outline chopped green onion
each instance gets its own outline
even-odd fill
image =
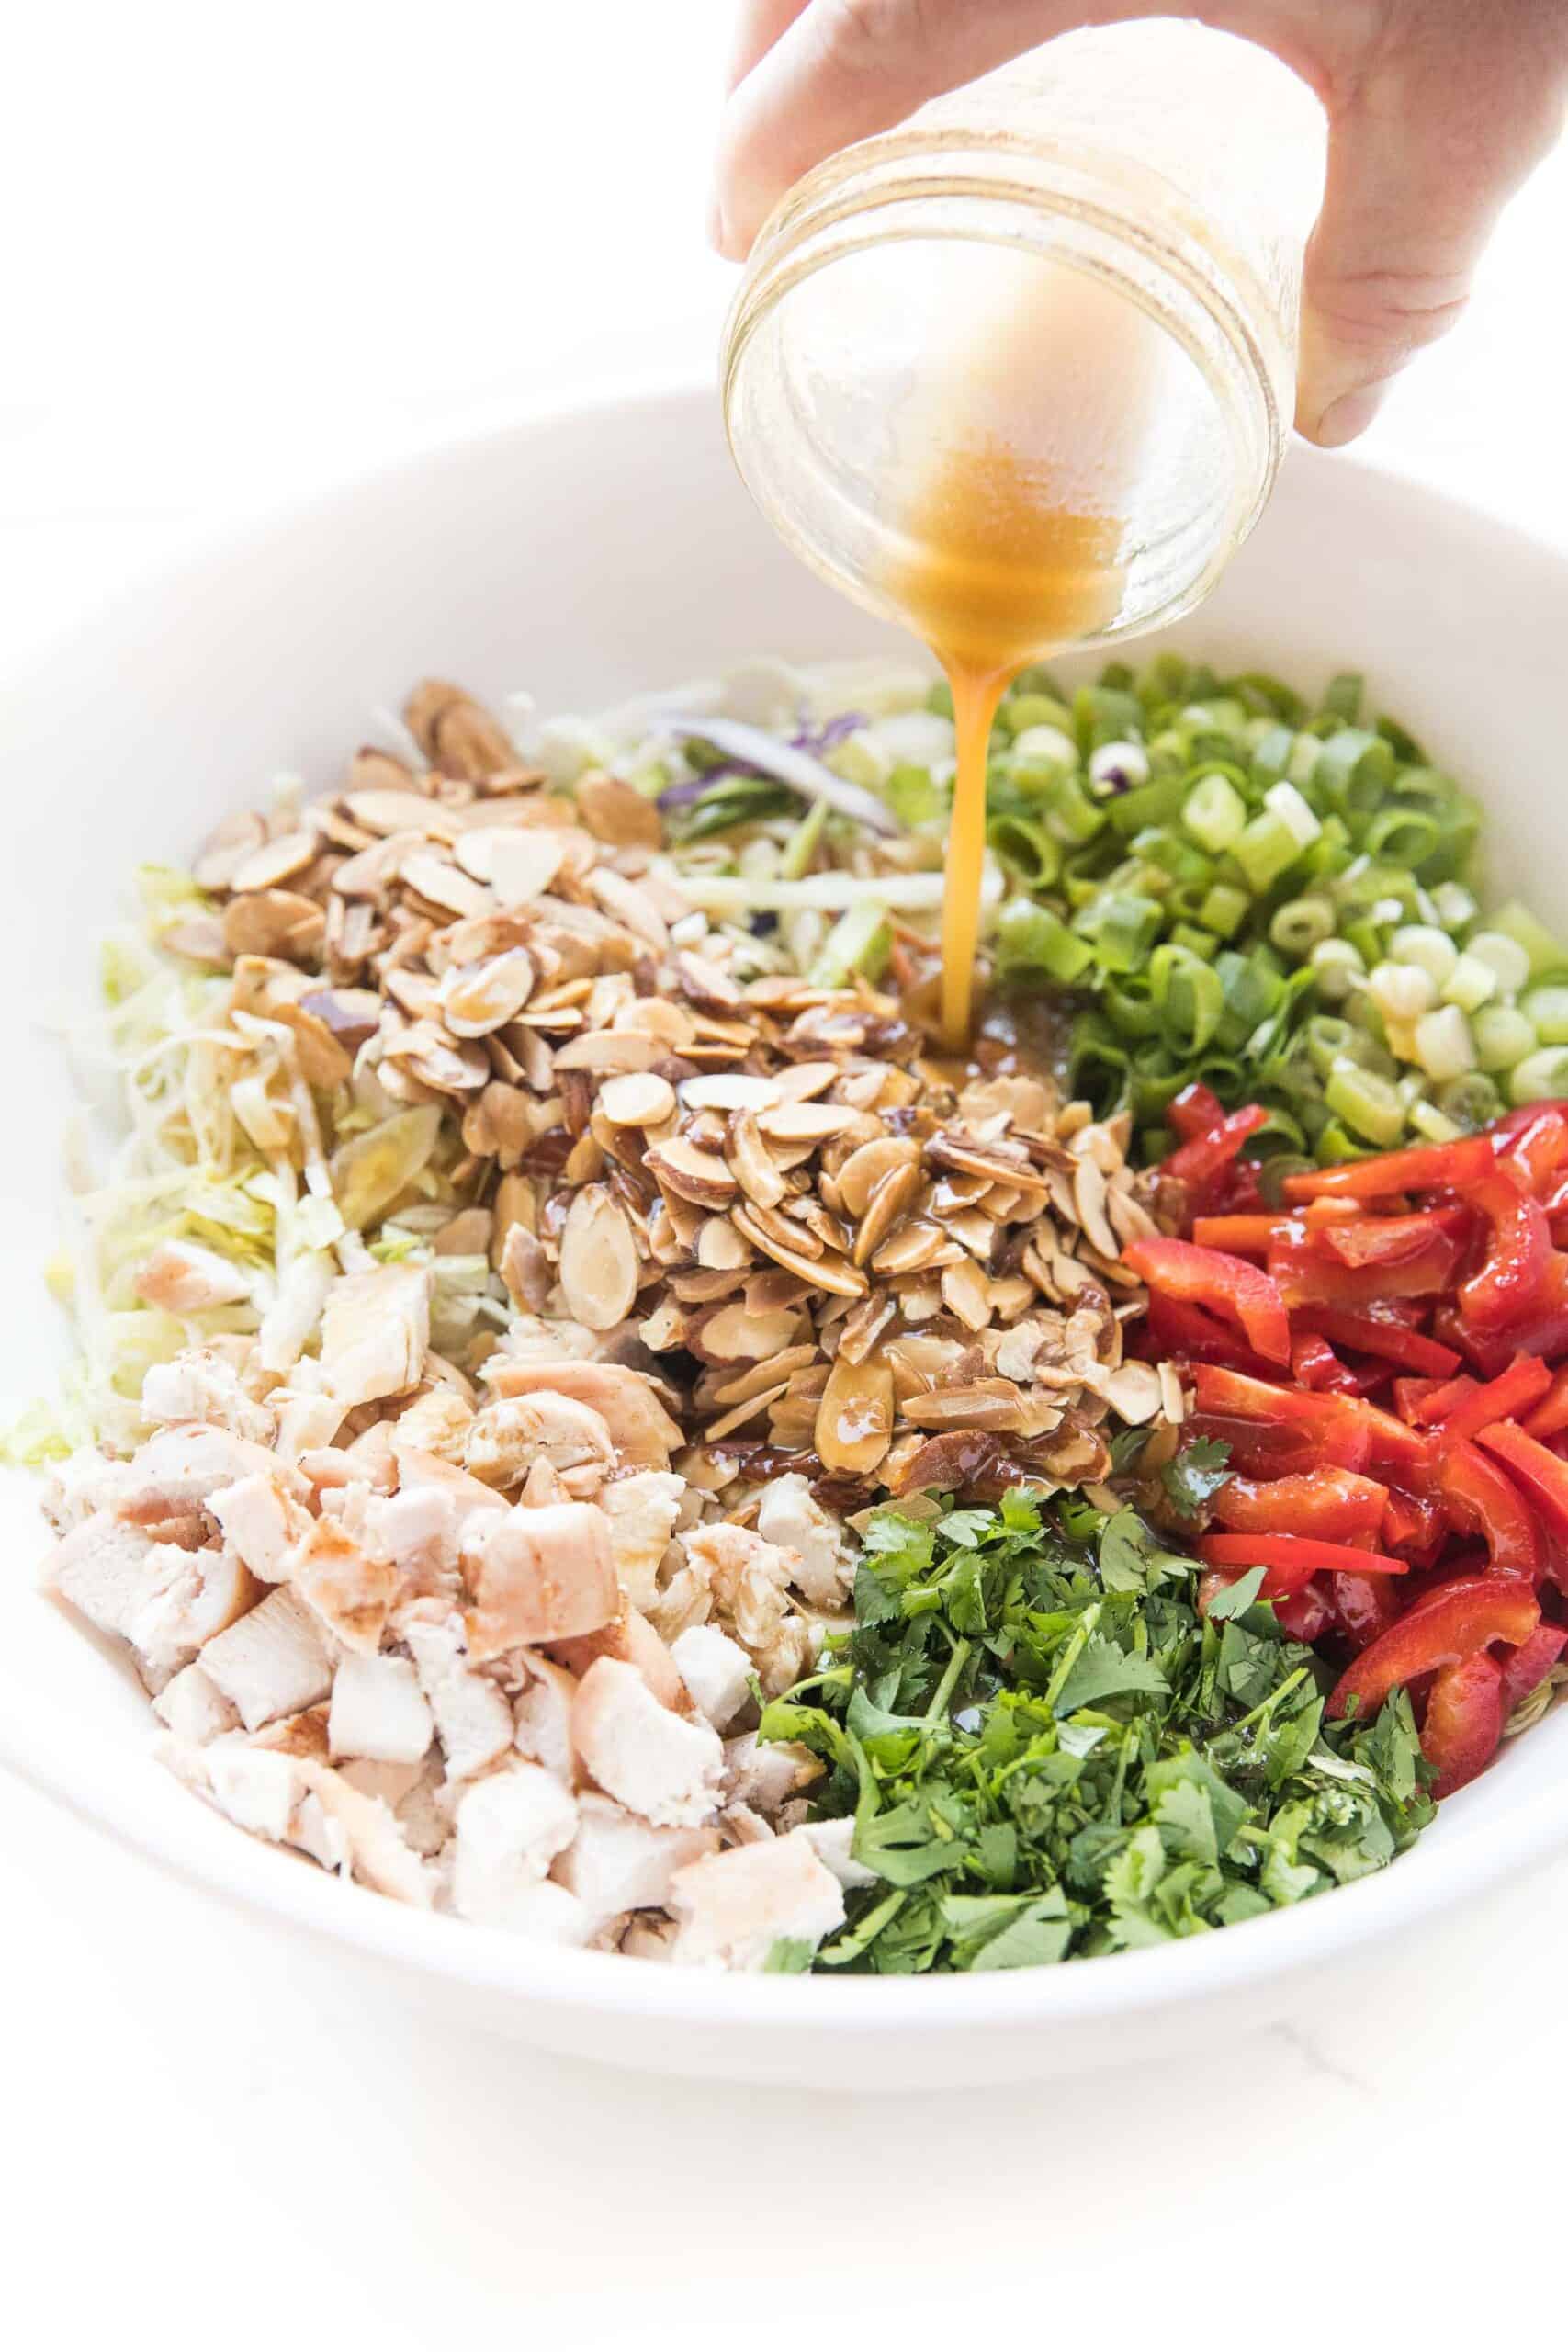
[[[1366,978],[1366,967],[1355,945],[1348,939],[1330,938],[1319,943],[1312,951],[1310,965],[1320,993],[1327,1001],[1341,1001]]]
[[[1277,910],[1269,923],[1269,935],[1272,944],[1287,954],[1301,958],[1308,957],[1314,949],[1329,939],[1335,929],[1336,914],[1332,901],[1322,895],[1309,894],[1288,901]]]
[[[1497,993],[1498,982],[1495,970],[1482,959],[1464,951],[1459,956],[1442,992],[1444,999],[1468,1013],[1475,1012]]]
[[[1529,976],[1537,978],[1568,965],[1568,954],[1548,930],[1519,901],[1510,899],[1493,916],[1488,935],[1505,934],[1525,950],[1529,965]],[[1472,950],[1476,944],[1473,940],[1469,944]],[[1514,986],[1524,985],[1522,979]]]
[[[1459,1007],[1450,1004],[1425,1012],[1415,1022],[1415,1057],[1428,1078],[1444,1082],[1461,1076],[1476,1067],[1476,1054],[1467,1019]]]
[[[1513,1069],[1509,1080],[1509,1097],[1516,1106],[1538,1100],[1558,1100],[1568,1098],[1568,1047],[1549,1046],[1529,1056]]]
[[[1467,944],[1467,954],[1488,966],[1495,973],[1500,993],[1512,996],[1524,988],[1533,972],[1532,957],[1527,946],[1511,933],[1494,928],[1476,933]],[[1554,947],[1553,954],[1561,959]]]
[[[829,932],[807,972],[809,986],[834,989],[844,986],[857,973],[874,982],[886,967],[892,946],[892,936],[885,907],[874,901],[863,901],[844,910]]]
[[[1501,1107],[1501,1100],[1496,1087],[1490,1079],[1477,1069],[1439,1088],[1437,1099],[1438,1106],[1443,1114],[1467,1130],[1480,1127],[1496,1116]]]
[[[1366,991],[1386,1021],[1415,1021],[1437,1002],[1438,988],[1430,973],[1417,965],[1383,961],[1375,966],[1367,979]]]
[[[1409,1111],[1409,1123],[1414,1129],[1426,1139],[1435,1142],[1449,1142],[1459,1138],[1465,1131],[1460,1124],[1437,1108],[1435,1104],[1423,1100],[1413,1103]]]
[[[1266,891],[1301,856],[1303,846],[1292,828],[1274,810],[1267,810],[1251,819],[1232,845],[1232,852],[1255,892]]]
[[[1551,1046],[1568,1044],[1568,987],[1560,983],[1533,988],[1521,999],[1519,1009],[1533,1024],[1541,1046]]]
[[[1472,1026],[1478,1067],[1484,1071],[1508,1071],[1536,1051],[1540,1042],[1532,1023],[1519,1009],[1511,1006],[1485,1005],[1474,1015]]]
[[[1250,911],[1251,900],[1244,890],[1231,885],[1216,883],[1207,892],[1199,909],[1199,920],[1206,929],[1223,938],[1232,937]]]
[[[1067,988],[1078,981],[1093,963],[1093,950],[1047,909],[1020,896],[1009,900],[1000,912],[997,937],[998,981],[1005,987],[1041,977]]]
[[[1146,961],[1159,933],[1164,913],[1157,900],[1134,893],[1107,893],[1099,898],[1077,919],[1076,929],[1093,944],[1095,960],[1105,972],[1136,972]]]
[[[1181,805],[1181,820],[1186,829],[1201,846],[1216,855],[1234,846],[1247,824],[1247,807],[1239,792],[1224,775],[1215,772],[1203,776],[1193,787]]]
[[[1263,803],[1288,829],[1301,848],[1308,847],[1317,840],[1322,831],[1321,820],[1294,784],[1287,780],[1281,780],[1266,790]]]
[[[1429,924],[1404,925],[1395,931],[1391,943],[1391,956],[1397,962],[1417,967],[1428,974],[1439,992],[1444,989],[1459,960],[1457,949],[1447,933]]]
[[[1396,1141],[1405,1125],[1405,1110],[1393,1083],[1361,1068],[1347,1057],[1336,1064],[1325,1087],[1325,1102],[1359,1138],[1380,1148],[1387,1148]]]

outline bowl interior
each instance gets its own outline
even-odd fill
[[[12,1114],[0,1261],[0,1407],[11,1410],[49,1381],[65,1343],[39,1276],[55,1235],[69,1089],[52,1019],[93,988],[96,938],[125,908],[132,869],[144,860],[183,862],[210,825],[289,769],[318,788],[417,677],[450,674],[489,698],[526,687],[545,710],[591,710],[632,691],[699,678],[757,651],[807,658],[863,651],[900,641],[832,594],[778,546],[732,475],[711,394],[683,390],[589,405],[418,460],[187,564],[87,619],[0,706],[0,746],[16,893],[1,941]],[[1568,561],[1460,506],[1345,460],[1302,450],[1289,462],[1267,518],[1201,612],[1171,637],[1222,667],[1263,667],[1310,685],[1338,667],[1365,667],[1377,707],[1396,712],[1489,805],[1492,880],[1524,892],[1547,920],[1568,920],[1568,804],[1562,796],[1556,703],[1568,624]],[[27,1716],[29,1769],[110,1818],[109,1779],[129,1775],[145,1842],[214,1877],[239,1835],[213,1822],[192,1836],[192,1800],[145,1766],[152,1720],[129,1670],[37,1595],[30,1572],[43,1536],[26,1482],[12,1477],[1,1500],[9,1568],[0,1586],[0,1724]],[[1426,1872],[1425,1899],[1459,1893],[1498,1850],[1554,1834],[1568,1717],[1515,1745],[1391,1876]],[[1312,1918],[1368,1889],[1211,1939],[1299,1956],[1322,1931]],[[301,1873],[248,1848],[231,1865],[265,1904]],[[1042,1972],[1034,2005],[1048,2016],[1076,1971]],[[1190,1947],[1178,1955],[1195,1984],[1209,1961]]]

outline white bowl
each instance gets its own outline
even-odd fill
[[[46,1382],[62,1344],[39,1274],[51,1241],[68,1093],[55,1045],[34,1023],[65,995],[90,985],[94,940],[117,911],[136,863],[185,857],[213,821],[287,767],[325,785],[378,707],[428,673],[456,676],[488,696],[526,685],[545,707],[591,709],[629,691],[684,680],[761,650],[803,657],[868,650],[889,637],[817,582],[777,546],[731,474],[711,393],[681,390],[577,403],[499,434],[420,457],[209,552],[89,616],[7,694],[0,713],[13,886],[3,944],[9,1102],[6,1220],[0,1253],[0,1381],[15,1404]],[[1039,1971],[919,1981],[720,1977],[553,1949],[406,1909],[247,1838],[194,1800],[152,1759],[152,1719],[127,1668],[33,1589],[42,1523],[19,1480],[5,1498],[9,1569],[0,1591],[0,1758],[148,1859],[295,1934],[397,1972],[417,1998],[524,2038],[638,2066],[780,2083],[894,2087],[1011,2079],[1168,2047],[1173,2034],[1282,2012],[1292,1975],[1391,1937],[1568,1841],[1568,1714],[1520,1739],[1390,1871],[1267,1918],[1165,1949]],[[1346,460],[1301,450],[1290,460],[1264,526],[1177,641],[1221,665],[1268,667],[1310,686],[1340,666],[1366,666],[1380,707],[1397,712],[1491,802],[1495,876],[1552,919],[1568,916],[1560,864],[1568,835],[1560,713],[1568,621],[1568,560],[1458,504]]]

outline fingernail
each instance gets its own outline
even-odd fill
[[[1327,408],[1320,419],[1313,437],[1324,447],[1340,447],[1355,439],[1371,425],[1382,406],[1384,387],[1374,385],[1343,395]]]

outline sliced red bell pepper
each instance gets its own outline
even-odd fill
[[[1448,1532],[1445,1518],[1436,1497],[1390,1489],[1381,1540],[1384,1546],[1412,1557],[1419,1557],[1438,1547]]]
[[[1423,1385],[1428,1392],[1418,1400],[1413,1400],[1411,1412],[1403,1416],[1420,1427],[1436,1427],[1469,1396],[1478,1392],[1481,1385],[1472,1376],[1462,1374],[1443,1382],[1398,1384],[1412,1386]]]
[[[1247,1139],[1267,1122],[1268,1114],[1260,1105],[1250,1105],[1222,1117],[1219,1124],[1185,1140],[1160,1166],[1160,1176],[1182,1184],[1195,1200],[1206,1199],[1240,1151]]]
[[[1517,1705],[1536,1689],[1557,1662],[1568,1642],[1568,1627],[1541,1623],[1525,1642],[1502,1658],[1502,1700],[1505,1722]]]
[[[1509,1420],[1493,1424],[1477,1432],[1475,1442],[1505,1464],[1559,1534],[1568,1535],[1568,1464],[1559,1459],[1547,1446]]]
[[[1472,1220],[1464,1208],[1438,1208],[1407,1215],[1335,1221],[1315,1231],[1320,1246],[1346,1265],[1354,1268],[1379,1268],[1402,1262],[1421,1253],[1437,1236],[1461,1243],[1467,1238]]]
[[[1374,1714],[1393,1689],[1484,1648],[1493,1642],[1522,1644],[1539,1623],[1539,1606],[1527,1582],[1489,1574],[1456,1577],[1436,1587],[1359,1655],[1334,1687],[1327,1712],[1337,1718],[1356,1707],[1364,1717]]]
[[[1542,1102],[1526,1105],[1494,1123],[1486,1134],[1500,1161],[1508,1162],[1520,1171],[1529,1189],[1542,1199],[1568,1160],[1568,1107],[1558,1102]]]
[[[1305,1203],[1325,1195],[1368,1202],[1401,1193],[1441,1190],[1463,1191],[1490,1173],[1494,1165],[1493,1146],[1486,1136],[1472,1136],[1449,1143],[1416,1146],[1365,1159],[1286,1176],[1282,1189],[1287,1199]]]
[[[1263,1589],[1268,1596],[1297,1590],[1317,1573],[1405,1574],[1408,1563],[1395,1556],[1363,1547],[1290,1534],[1226,1533],[1201,1537],[1198,1545],[1199,1555],[1209,1567],[1243,1569],[1262,1566],[1268,1572]]]
[[[1522,1421],[1526,1433],[1541,1441],[1556,1436],[1568,1427],[1568,1364],[1564,1364],[1552,1375],[1551,1385],[1537,1405]]]
[[[1123,1250],[1123,1262],[1156,1295],[1207,1308],[1235,1320],[1256,1353],[1278,1364],[1289,1364],[1290,1333],[1283,1300],[1270,1277],[1245,1260],[1178,1240],[1157,1237],[1136,1239]]]
[[[1310,1645],[1316,1642],[1334,1623],[1334,1611],[1331,1600],[1317,1581],[1314,1580],[1298,1591],[1281,1599],[1275,1603],[1275,1613],[1281,1631],[1292,1640]]]
[[[1338,1391],[1359,1393],[1359,1378],[1340,1360],[1326,1340],[1320,1334],[1306,1332],[1292,1336],[1292,1369],[1296,1380],[1308,1389],[1323,1392]]]
[[[1201,1363],[1219,1363],[1258,1377],[1271,1377],[1277,1368],[1248,1347],[1239,1332],[1198,1306],[1151,1294],[1145,1325],[1148,1343],[1145,1351],[1155,1359],[1176,1358],[1195,1364]]]
[[[1467,1325],[1484,1332],[1517,1324],[1541,1304],[1547,1271],[1553,1254],[1546,1213],[1527,1189],[1526,1182],[1507,1162],[1500,1162],[1489,1176],[1468,1188],[1465,1196],[1487,1220],[1492,1229],[1485,1257],[1478,1272],[1459,1286],[1459,1305]]]
[[[1429,1695],[1421,1735],[1422,1752],[1436,1773],[1430,1793],[1440,1801],[1477,1776],[1496,1752],[1506,1720],[1501,1697],[1503,1668],[1483,1649],[1439,1670]]]
[[[1444,1396],[1449,1389],[1459,1386],[1461,1383],[1410,1376],[1395,1378],[1393,1385],[1394,1408],[1400,1418],[1412,1426],[1422,1426],[1427,1417],[1423,1409],[1433,1397]],[[1461,1374],[1460,1380],[1472,1388],[1475,1384]],[[1441,1407],[1435,1417],[1441,1419]]]
[[[1222,1123],[1225,1115],[1223,1105],[1213,1091],[1201,1081],[1191,1081],[1174,1097],[1166,1113],[1167,1122],[1184,1141],[1207,1134]]]
[[[1201,1412],[1269,1421],[1312,1423],[1320,1452],[1319,1458],[1359,1470],[1371,1457],[1408,1477],[1426,1477],[1431,1463],[1428,1441],[1363,1398],[1280,1387],[1223,1367],[1200,1365],[1193,1371],[1198,1407]],[[1363,1447],[1347,1446],[1347,1434],[1352,1430],[1361,1432],[1366,1442]]]
[[[1450,1523],[1461,1534],[1480,1535],[1487,1544],[1491,1567],[1495,1572],[1539,1582],[1544,1566],[1539,1532],[1528,1505],[1506,1473],[1473,1443],[1462,1441],[1445,1450],[1438,1473],[1440,1491]]]
[[[1330,1465],[1261,1482],[1234,1474],[1214,1494],[1211,1510],[1222,1527],[1243,1533],[1295,1535],[1319,1538],[1328,1542],[1375,1547],[1381,1533],[1389,1492],[1383,1485],[1355,1473]]]
[[[1349,1573],[1337,1575],[1332,1580],[1334,1610],[1340,1627],[1356,1650],[1362,1649],[1394,1623],[1401,1611],[1400,1588],[1383,1577]]]
[[[1300,1319],[1307,1328],[1338,1345],[1382,1357],[1387,1363],[1434,1379],[1453,1374],[1461,1359],[1451,1350],[1411,1329],[1398,1318],[1371,1310],[1361,1312],[1325,1306],[1303,1307]]]
[[[1260,1214],[1202,1216],[1193,1221],[1190,1237],[1196,1244],[1244,1256],[1262,1256],[1276,1240],[1306,1238],[1306,1227],[1301,1220],[1268,1213]]]
[[[1368,1434],[1347,1419],[1319,1427],[1303,1421],[1270,1422],[1205,1412],[1194,1415],[1187,1426],[1193,1435],[1218,1440],[1228,1445],[1230,1465],[1235,1472],[1266,1479],[1309,1471],[1325,1464],[1362,1471],[1371,1456]]]
[[[1543,1397],[1552,1382],[1549,1369],[1538,1356],[1520,1355],[1504,1373],[1461,1399],[1442,1417],[1439,1425],[1440,1442],[1446,1447],[1472,1437],[1479,1430],[1496,1420],[1519,1419]]]
[[[1288,1309],[1323,1306],[1358,1313],[1376,1302],[1432,1296],[1450,1288],[1461,1256],[1461,1243],[1440,1227],[1431,1233],[1420,1250],[1400,1261],[1356,1271],[1334,1260],[1315,1247],[1285,1239],[1271,1245],[1266,1259],[1267,1272],[1278,1283],[1281,1297]]]
[[[1495,1332],[1470,1323],[1456,1307],[1441,1306],[1432,1319],[1435,1336],[1462,1345],[1469,1358],[1487,1378],[1497,1376],[1518,1352],[1537,1354],[1551,1364],[1568,1355],[1568,1256],[1554,1252],[1549,1258],[1541,1295],[1537,1306],[1520,1319]]]

